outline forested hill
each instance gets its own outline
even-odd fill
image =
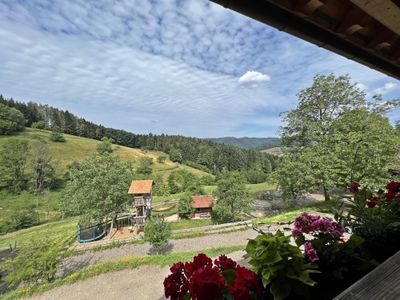
[[[266,173],[275,168],[277,157],[254,150],[248,150],[229,145],[215,143],[211,141],[195,138],[173,135],[135,134],[124,130],[109,128],[91,122],[76,116],[68,111],[64,111],[47,105],[43,105],[32,102],[27,103],[14,101],[13,99],[6,99],[0,95],[0,102],[10,107],[14,107],[24,115],[27,127],[42,128],[60,131],[64,133],[99,140],[105,137],[112,138],[116,144],[133,148],[137,148],[161,151],[169,154],[171,160],[175,162],[183,162],[188,165],[215,174],[224,170],[245,170],[260,169]]]
[[[245,149],[253,149],[260,150],[267,149],[280,146],[281,142],[280,138],[270,137],[265,138],[245,137],[238,138],[232,137],[223,137],[219,138],[211,138],[205,139],[217,143],[224,144],[234,146]]]

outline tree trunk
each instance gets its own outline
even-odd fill
[[[325,201],[330,201],[330,196],[329,192],[325,186],[323,186],[324,195],[325,199]]]

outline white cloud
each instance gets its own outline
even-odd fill
[[[383,85],[383,86],[376,89],[373,91],[377,94],[381,94],[383,95],[387,93],[392,91],[393,90],[398,89],[400,86],[396,83],[392,82],[388,82]]]
[[[365,84],[361,83],[357,83],[356,86],[357,88],[363,91],[366,91],[368,88]]]
[[[335,70],[336,75],[348,74],[357,82],[363,82],[365,86],[374,87],[390,80],[387,76],[233,12],[206,0],[171,0],[159,1],[137,0],[111,2],[106,0],[92,1],[79,0],[69,1],[35,0],[25,1],[0,1],[0,93],[23,101],[32,100],[69,110],[89,120],[113,127],[140,133],[159,133],[180,134],[203,137],[251,135],[253,130],[260,136],[275,135],[280,122],[279,113],[288,110],[296,104],[296,93],[311,84],[314,74],[327,74]],[[261,84],[270,81],[272,76],[274,85]],[[244,85],[258,89],[240,88]]]
[[[238,81],[240,85],[248,85],[254,87],[258,86],[259,83],[266,82],[271,80],[271,78],[269,75],[265,74],[255,71],[248,71],[240,77]]]

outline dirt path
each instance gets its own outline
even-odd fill
[[[180,252],[199,251],[212,248],[234,246],[247,244],[247,240],[257,237],[257,232],[250,228],[243,231],[216,234],[193,238],[175,240],[171,240],[167,252]],[[146,244],[136,245],[127,245],[116,248],[107,249],[95,252],[90,252],[73,257],[64,262],[59,275],[64,276],[76,270],[84,268],[91,265],[109,260],[121,258],[125,256],[145,256],[151,254],[151,247],[147,242]],[[276,231],[280,226],[274,226],[269,229],[271,230]]]
[[[90,300],[105,299],[159,300],[164,299],[163,280],[169,273],[169,267],[162,267],[151,265],[146,265],[135,269],[113,272],[104,274],[82,281],[77,282],[71,285],[65,285],[46,292],[40,295],[34,296],[28,299],[35,300],[67,300],[72,299],[77,300],[92,299]],[[239,251],[227,255],[237,261],[242,265],[248,265],[243,259],[244,251]]]

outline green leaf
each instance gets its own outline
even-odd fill
[[[288,281],[278,281],[278,280],[271,284],[270,291],[274,298],[274,300],[281,300],[285,299],[290,295],[291,291],[291,286]]]

